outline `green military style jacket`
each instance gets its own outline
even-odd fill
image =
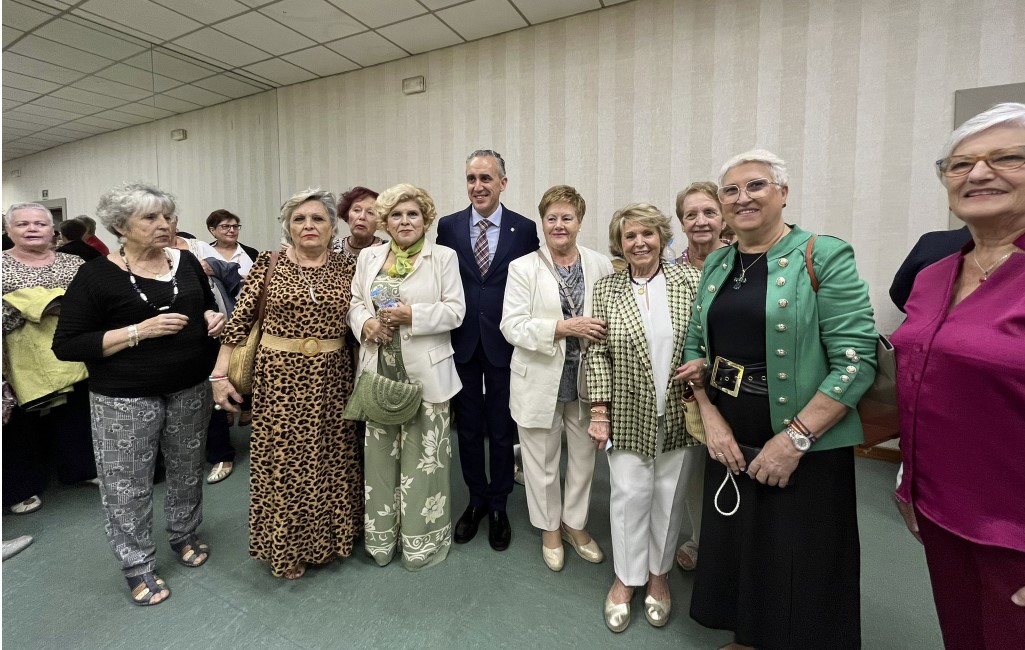
[[[857,445],[863,442],[863,430],[856,409],[857,403],[873,382],[875,374],[877,333],[866,284],[858,275],[853,250],[849,244],[834,237],[820,236],[813,243],[813,262],[820,289],[815,293],[805,266],[805,251],[812,233],[791,225],[792,230],[766,254],[769,271],[766,298],[766,327],[767,377],[773,430],[781,432],[818,391],[847,406],[852,410],[814,444],[811,451]],[[685,347],[684,361],[706,357],[710,367],[714,361],[708,340],[708,311],[722,286],[730,282],[737,254],[736,245],[714,251],[705,261]]]

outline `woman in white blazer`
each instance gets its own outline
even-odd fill
[[[588,343],[605,338],[605,323],[590,316],[591,290],[596,280],[614,272],[610,260],[602,254],[575,244],[585,211],[585,201],[571,186],[559,185],[546,191],[538,205],[546,244],[537,251],[513,261],[509,267],[501,330],[507,341],[515,347],[511,360],[510,411],[518,426],[530,522],[542,531],[542,559],[551,570],[560,571],[564,564],[563,540],[567,541],[584,560],[596,563],[604,560],[602,551],[586,530],[596,447],[587,434],[590,416],[583,370],[583,353]],[[561,439],[566,432],[568,463],[565,480],[565,499],[560,492]]]
[[[391,244],[367,248],[360,252],[352,285],[352,299],[348,319],[352,331],[362,333],[359,374],[368,369],[395,380],[417,382],[423,387],[422,405],[415,416],[404,425],[386,425],[368,420],[364,463],[366,487],[365,547],[381,567],[389,563],[400,547],[404,566],[410,570],[419,570],[443,561],[451,545],[450,481],[451,452],[449,399],[462,388],[454,365],[450,331],[463,322],[465,303],[455,251],[427,241],[425,232],[437,215],[432,198],[422,189],[402,183],[381,193],[375,204],[380,228],[391,235]]]

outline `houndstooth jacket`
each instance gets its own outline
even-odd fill
[[[607,340],[589,345],[587,356],[587,382],[592,402],[609,402],[613,449],[633,451],[654,458],[657,427],[657,408],[651,359],[641,314],[634,297],[628,272],[624,271],[598,279],[593,290],[593,316],[608,322]],[[700,272],[692,266],[665,264],[663,268],[674,334],[673,363],[682,363],[684,345]],[[666,442],[664,452],[701,443],[686,433],[682,405],[683,385],[670,379],[665,402]]]

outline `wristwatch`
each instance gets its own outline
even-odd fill
[[[790,438],[797,450],[803,453],[808,451],[812,445],[813,441],[812,439],[789,425],[784,431]]]

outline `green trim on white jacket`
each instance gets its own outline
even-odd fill
[[[768,278],[766,297],[766,356],[771,418],[774,432],[782,431],[793,417],[802,410],[818,391],[852,409],[812,447],[812,451],[862,444],[864,435],[855,406],[873,382],[877,365],[876,356],[877,335],[867,285],[858,275],[852,247],[836,237],[820,236],[814,242],[812,258],[820,288],[815,293],[805,266],[805,250],[812,233],[791,225],[792,230],[767,252]],[[705,357],[710,365],[707,314],[721,286],[729,282],[737,253],[736,245],[716,250],[706,259],[685,347],[684,361]]]

